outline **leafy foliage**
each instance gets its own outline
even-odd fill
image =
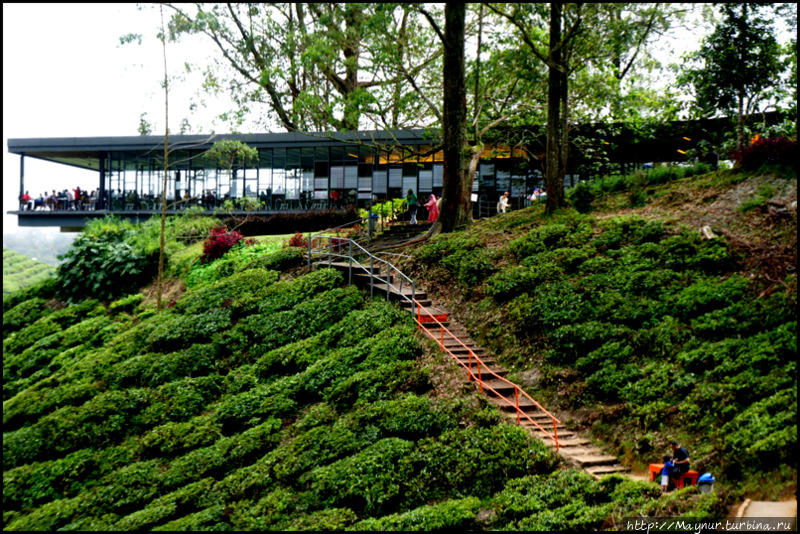
[[[757,170],[766,165],[780,165],[789,166],[796,165],[798,146],[796,140],[791,140],[785,137],[778,137],[774,138],[761,138],[748,145],[736,150],[733,155],[737,165],[746,170]]]
[[[204,243],[203,249],[203,253],[199,260],[203,263],[207,263],[216,259],[220,258],[235,245],[244,239],[241,233],[237,231],[228,231],[227,228],[219,226],[211,229],[210,234]]]

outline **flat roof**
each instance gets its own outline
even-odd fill
[[[361,145],[388,145],[393,144],[414,145],[438,142],[438,130],[413,130],[338,132],[301,132],[189,135],[169,135],[170,149],[207,150],[217,141],[234,140],[243,142],[254,148],[292,148]],[[141,136],[64,137],[42,138],[9,138],[7,144],[9,153],[21,155],[99,171],[99,158],[108,151],[158,152],[163,151],[164,135]]]

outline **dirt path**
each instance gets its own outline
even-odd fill
[[[796,524],[797,510],[797,500],[791,500],[774,502],[766,501],[752,501],[748,499],[744,501],[737,512],[737,517],[750,518],[793,518]]]

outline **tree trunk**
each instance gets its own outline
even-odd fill
[[[560,114],[562,74],[556,66],[561,66],[561,50],[560,46],[561,36],[561,4],[551,2],[550,22],[549,58],[550,62],[548,76],[548,100],[546,134],[547,132],[545,166],[545,182],[547,194],[546,213],[552,213],[560,206],[563,195],[563,175],[559,175],[561,164],[560,152],[561,146],[560,126],[561,128]]]
[[[159,249],[159,256],[157,276],[157,311],[162,311],[163,277],[165,254],[165,225],[167,205],[166,197],[167,177],[169,166],[169,140],[168,117],[168,90],[169,84],[166,55],[166,36],[163,18],[163,6],[160,7],[162,35],[161,33],[164,73],[165,109],[164,161],[161,201],[160,228]]]
[[[465,4],[460,2],[446,2],[445,9],[444,54],[443,77],[444,82],[443,97],[443,111],[442,130],[444,162],[442,204],[437,225],[433,231],[449,232],[470,222],[470,190],[469,177],[466,171],[466,97],[464,51],[465,21]]]
[[[566,72],[558,72],[561,76],[560,83],[560,111],[559,146],[559,162],[558,175],[562,186],[558,188],[557,206],[563,206],[565,203],[565,197],[563,183],[568,170],[569,144],[569,124],[568,101],[568,78]]]
[[[739,150],[743,149],[745,145],[744,132],[744,123],[743,116],[744,112],[743,107],[743,103],[744,97],[740,93],[738,96],[738,104],[737,127],[737,145]]]
[[[342,48],[345,66],[345,76],[342,94],[344,101],[344,111],[342,121],[342,129],[347,130],[358,131],[360,115],[360,104],[351,95],[358,89],[358,77],[360,46],[360,36],[362,21],[361,5],[355,4],[348,4],[345,8],[345,42]]]

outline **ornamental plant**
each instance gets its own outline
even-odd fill
[[[235,245],[244,239],[241,233],[235,230],[229,231],[225,226],[218,226],[210,230],[210,234],[204,243],[203,249],[203,253],[200,259],[202,263],[208,263],[223,256],[227,252]],[[243,241],[249,245],[254,244],[256,240],[248,239]]]

